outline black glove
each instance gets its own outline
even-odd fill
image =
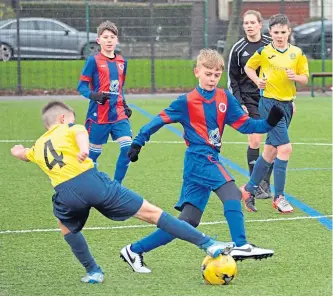
[[[278,123],[284,116],[284,112],[278,107],[274,105],[271,109],[268,116],[266,120],[269,125],[275,127]]]
[[[110,100],[110,94],[105,92],[100,93],[96,92],[92,92],[90,95],[90,99],[95,101],[97,104],[104,105],[109,98]]]
[[[131,117],[132,113],[132,111],[127,104],[125,100],[123,102],[125,113],[125,115],[129,118]]]
[[[136,162],[138,160],[138,156],[140,152],[141,148],[141,146],[134,143],[132,143],[129,150],[127,154],[131,162]]]

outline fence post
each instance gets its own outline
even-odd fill
[[[207,48],[208,48],[208,0],[204,0],[204,47]]]
[[[324,14],[324,0],[321,0],[321,50],[322,68],[322,72],[325,72],[325,61],[326,57],[325,46],[325,33]],[[325,84],[325,79],[323,76],[322,81],[322,90],[325,94],[326,89]]]
[[[89,7],[88,0],[85,0],[85,12],[86,24],[86,28],[87,42],[88,47],[89,45],[89,38],[90,24],[89,11]]]
[[[280,13],[285,14],[285,1],[283,0],[281,0],[280,9]]]
[[[17,37],[16,35],[17,49],[17,93],[20,97],[22,95],[21,70],[21,64],[20,45],[20,0],[15,0],[17,1],[12,1],[12,5],[14,10],[15,10],[16,15],[16,19],[17,25],[16,31]]]
[[[150,0],[149,4],[150,16],[150,37],[151,57],[151,92],[152,94],[156,93],[155,76],[155,35],[154,16],[154,7],[153,0]]]

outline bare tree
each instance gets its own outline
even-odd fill
[[[223,54],[225,62],[227,63],[232,46],[238,41],[239,37],[239,33],[240,27],[242,20],[241,21],[242,0],[233,0],[232,3],[232,8],[231,15],[228,27],[226,42]]]

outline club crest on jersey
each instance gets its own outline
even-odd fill
[[[218,106],[220,112],[225,113],[227,108],[227,107],[225,103],[220,103]]]
[[[219,132],[219,128],[215,128],[217,129],[211,130],[209,132],[209,143],[217,147],[220,147],[221,145],[221,137]]]
[[[119,64],[118,66],[121,71],[125,70],[124,69],[124,64]]]
[[[110,83],[110,94],[115,95],[119,95],[119,81],[117,80],[111,80]]]
[[[289,57],[290,57],[291,60],[295,60],[296,58],[296,54],[294,53],[290,53]]]

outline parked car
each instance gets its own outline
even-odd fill
[[[99,46],[96,42],[97,34],[89,32],[89,38],[87,42],[87,33],[84,31],[80,31],[64,23],[54,19],[40,18],[21,18],[19,23],[20,31],[20,53],[22,58],[38,58],[61,59],[75,59],[86,58],[99,50]],[[0,56],[4,60],[9,60],[14,57],[17,57],[17,23],[16,19],[0,20]]]
[[[322,26],[321,21],[314,21],[316,22],[311,22],[303,24],[294,28],[292,35],[294,40],[294,44],[302,49],[305,54],[310,56],[315,59],[321,59],[321,32]],[[327,57],[332,59],[332,21],[326,20],[324,21],[325,35],[325,45],[326,51],[325,53]]]

